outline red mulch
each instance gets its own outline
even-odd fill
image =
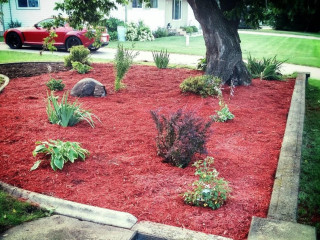
[[[215,157],[215,167],[230,184],[233,189],[232,196],[222,208],[215,210],[185,205],[181,196],[196,179],[193,166],[182,169],[163,163],[161,158],[156,155],[155,139],[156,133],[155,125],[150,114],[150,110],[161,109],[161,113],[170,113],[180,108],[193,111],[206,119],[218,109],[218,100],[214,98],[202,98],[198,96],[181,94],[179,84],[190,75],[199,75],[199,71],[182,69],[159,69],[148,66],[132,66],[124,81],[128,88],[117,93],[113,91],[114,73],[112,64],[94,64],[94,70],[84,76],[72,71],[52,73],[52,77],[63,80],[66,85],[66,90],[70,90],[76,82],[85,77],[92,77],[107,86],[108,94],[105,98],[90,97],[78,99],[84,109],[89,109],[100,118],[102,123],[97,122],[94,130],[84,121],[75,126],[66,128],[48,123],[46,112],[46,100],[47,89],[45,84],[51,77],[47,74],[37,76],[13,79],[0,96],[0,150],[0,180],[28,190],[77,202],[131,213],[139,219],[177,226],[197,231],[239,239],[246,239],[252,216],[266,217],[282,140],[292,93],[294,81],[267,81],[253,80],[252,86],[236,88],[234,96],[228,104],[229,108],[235,114],[235,119],[227,123],[214,123],[211,128],[213,132],[207,144],[209,155]],[[36,160],[31,153],[34,149],[36,141],[44,141],[50,139],[56,139],[80,142],[91,153],[85,162],[78,161],[73,164],[67,164],[63,170],[54,172],[51,168],[48,161],[33,172],[28,171]],[[225,99],[229,98],[227,87],[224,91]],[[69,101],[74,101],[75,97],[70,97]],[[61,96],[62,92],[56,93]]]

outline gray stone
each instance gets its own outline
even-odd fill
[[[259,217],[253,217],[248,238],[248,240],[316,240],[316,232],[314,227],[309,226],[296,223],[282,221],[278,220],[258,218]]]
[[[98,97],[102,97],[106,96],[107,92],[105,86],[103,85],[98,81],[92,78],[85,78],[81,80],[72,88],[71,93],[72,96],[80,97],[91,96]]]

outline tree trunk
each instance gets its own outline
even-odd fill
[[[242,59],[242,55],[238,30],[239,19],[227,19],[224,14],[224,10],[230,10],[235,7],[236,1],[228,0],[224,1],[208,0],[187,0],[194,12],[195,17],[199,22],[202,28],[206,47],[206,53],[207,65],[206,74],[213,75],[222,79],[223,84],[244,85],[250,85],[251,81],[250,75]]]

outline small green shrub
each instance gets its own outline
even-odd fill
[[[155,63],[157,67],[157,68],[162,69],[163,69],[167,68],[169,61],[169,56],[170,56],[167,52],[167,50],[162,50],[159,52],[152,52],[153,58]]]
[[[151,31],[149,27],[145,25],[143,25],[145,24],[141,21],[140,20],[138,24],[134,23],[133,22],[126,25],[127,32],[126,33],[126,39],[129,41],[152,41],[154,40],[154,36],[153,36]]]
[[[255,59],[257,58],[252,58],[250,54],[249,53],[247,66],[248,70],[253,78],[259,78],[262,80],[280,80],[282,79],[282,75],[280,71],[281,65],[286,61],[280,61],[276,60],[276,55],[272,58],[264,58],[261,60]]]
[[[231,189],[228,185],[228,182],[223,179],[218,177],[219,173],[213,166],[214,160],[212,157],[207,157],[206,159],[197,161],[192,165],[196,167],[195,175],[199,176],[199,180],[195,181],[192,185],[194,189],[186,192],[183,195],[185,203],[192,205],[212,208],[213,209],[217,209],[221,207],[225,202],[230,195]]]
[[[47,113],[50,123],[55,124],[57,124],[63,126],[63,127],[72,126],[83,120],[87,121],[90,125],[92,127],[94,127],[94,123],[92,117],[93,116],[97,117],[93,114],[88,111],[81,109],[79,105],[75,102],[71,104],[67,102],[68,94],[69,93],[64,93],[60,104],[57,100],[59,98],[55,96],[54,95],[51,91],[51,95],[47,97]]]
[[[78,72],[78,73],[83,74],[87,73],[88,72],[92,69],[93,69],[92,67],[86,64],[84,64],[80,62],[75,61],[73,62],[72,63],[72,68]]]
[[[122,80],[129,69],[133,62],[133,59],[140,53],[138,52],[134,53],[134,52],[124,48],[123,45],[119,44],[118,43],[117,52],[115,56],[115,68],[116,72],[115,87],[115,91],[119,91],[120,89],[124,87],[124,85],[122,82]]]
[[[46,86],[52,91],[62,91],[64,89],[65,85],[65,84],[62,83],[62,80],[59,80],[52,78],[46,83]]]
[[[91,65],[90,60],[89,62],[90,54],[90,50],[86,48],[82,45],[78,45],[80,46],[73,46],[70,50],[70,54],[64,58],[64,62],[66,67],[72,67],[72,62],[79,62],[83,64],[90,65]]]
[[[183,29],[185,32],[190,34],[191,33],[198,32],[198,28],[195,26],[185,26],[180,28]]]
[[[65,142],[58,140],[48,140],[50,141],[38,142],[35,143],[38,144],[32,153],[34,157],[39,153],[43,153],[47,155],[51,155],[50,165],[55,172],[58,169],[63,170],[64,164],[68,162],[74,163],[75,160],[80,158],[83,162],[88,154],[89,155],[88,150],[81,148],[80,144],[76,142]],[[30,170],[34,170],[38,168],[42,160],[37,160],[34,164]]]
[[[17,20],[15,21],[11,20],[8,24],[9,29],[10,28],[14,28],[21,27],[22,24],[20,24],[22,23]]]
[[[117,40],[118,38],[117,27],[120,26],[124,26],[124,21],[121,20],[116,18],[110,17],[106,22],[106,26],[108,30],[108,32],[110,36],[110,40]]]
[[[163,28],[159,27],[158,28],[157,30],[153,32],[153,36],[156,38],[168,37],[169,35],[168,29],[167,28]]]
[[[197,69],[202,71],[206,71],[207,63],[206,58],[201,58],[198,60]]]
[[[209,135],[209,129],[213,121],[205,122],[202,118],[194,116],[191,112],[183,113],[181,109],[175,113],[168,117],[159,114],[155,111],[151,111],[151,114],[156,126],[158,133],[156,138],[157,154],[164,158],[163,162],[169,163],[175,166],[184,168],[188,165],[195,153],[205,154],[207,152],[205,147],[206,141]]]
[[[201,75],[203,76],[190,77],[186,79],[180,84],[180,88],[182,92],[189,92],[201,95],[203,97],[214,96],[218,95],[221,91],[220,89],[221,81],[219,78],[211,76],[212,75]]]

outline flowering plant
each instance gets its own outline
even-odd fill
[[[199,180],[195,181],[192,185],[194,189],[183,194],[184,199],[185,203],[192,205],[198,206],[209,207],[213,209],[219,208],[226,201],[228,196],[230,195],[231,189],[228,185],[228,182],[223,179],[218,177],[219,173],[215,168],[211,166],[214,162],[214,157],[207,157],[206,159],[197,161],[192,165],[196,167],[195,175],[199,176]]]

